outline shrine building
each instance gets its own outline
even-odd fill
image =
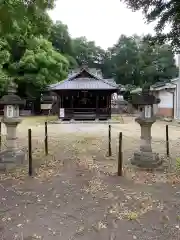
[[[118,92],[119,88],[115,83],[109,82],[101,77],[97,76],[89,71],[88,68],[82,68],[77,72],[69,76],[66,80],[50,85],[49,90],[57,95],[58,113],[59,119],[64,120],[107,120],[111,118],[111,98],[112,94]]]

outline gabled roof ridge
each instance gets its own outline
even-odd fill
[[[67,81],[70,81],[84,71],[84,70],[88,73],[93,77],[96,79],[101,81],[109,85],[110,86],[114,87],[116,86],[112,83],[111,83],[105,79],[103,78],[101,78],[92,73],[85,68],[82,68],[80,71],[73,76],[67,79]]]
[[[61,84],[66,83],[72,81],[72,79],[74,79],[80,74],[84,71],[85,71],[91,76],[92,76],[93,79],[98,80],[105,84],[106,84],[110,87],[118,89],[119,88],[118,85],[110,82],[106,79],[101,78],[97,76],[93,73],[89,72],[86,68],[82,68],[79,72],[73,74],[69,77],[64,80],[61,81],[57,83],[50,85],[49,88],[50,89],[56,88],[58,85],[63,85]]]
[[[95,75],[89,71],[85,68],[82,68],[80,71],[74,74],[66,80],[70,81],[74,78],[75,78],[84,71],[85,71],[90,75],[96,79],[99,80],[101,79],[99,78]]]

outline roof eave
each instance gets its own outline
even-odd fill
[[[113,91],[111,90],[115,91],[119,91],[119,89],[117,88],[108,88],[110,89],[104,88],[93,88],[83,89],[85,88],[73,89],[74,88],[70,89],[71,88],[65,89],[66,88],[62,89],[63,88],[57,89],[52,88],[48,90],[53,91],[74,91],[79,90],[83,91],[84,89],[84,91],[89,90],[98,90],[96,91],[100,90]]]

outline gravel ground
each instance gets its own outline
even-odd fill
[[[129,160],[135,150],[139,148],[139,138],[140,130],[138,125],[134,123],[132,118],[124,118],[124,124],[112,126],[112,157],[107,157],[107,145],[108,125],[56,125],[48,125],[49,145],[50,155],[45,158],[43,151],[38,150],[43,147],[44,133],[44,125],[28,125],[24,123],[19,126],[18,133],[20,146],[26,146],[27,128],[31,127],[33,135],[33,161],[41,160],[41,164],[37,170],[37,174],[32,178],[27,177],[27,170],[18,168],[13,173],[1,174],[0,187],[0,240],[11,240],[15,239],[22,240],[42,239],[46,240],[94,239],[113,240],[117,239],[160,240],[180,240],[180,234],[180,197],[179,178],[174,173],[154,172],[146,172],[130,167]],[[162,121],[153,125],[152,133],[154,149],[164,154],[165,125]],[[124,167],[124,177],[116,177],[117,161],[117,141],[119,131],[123,131]],[[174,150],[170,152],[174,157],[178,155],[179,127],[170,126],[170,139]]]

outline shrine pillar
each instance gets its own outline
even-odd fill
[[[96,95],[96,119],[98,122],[99,118],[99,95]]]

